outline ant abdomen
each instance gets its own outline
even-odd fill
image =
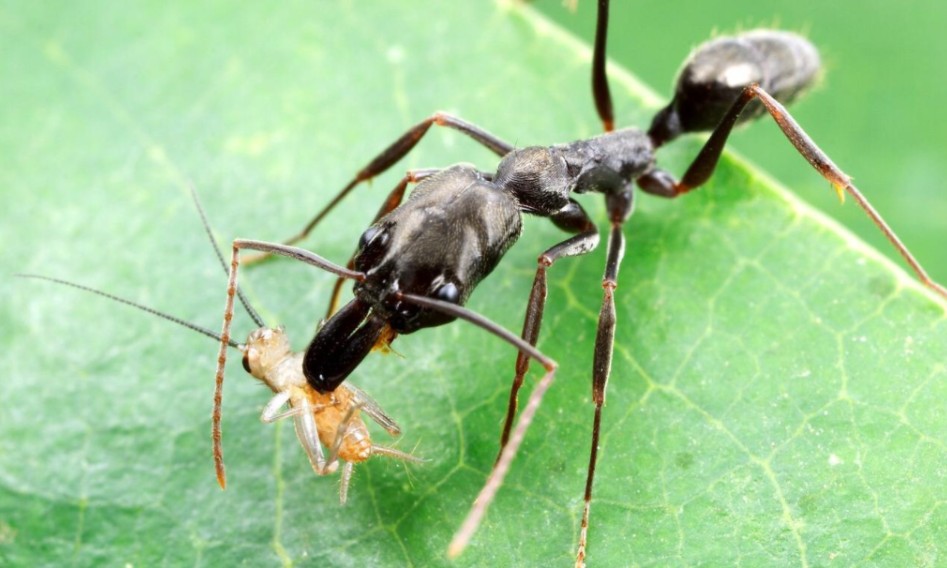
[[[656,144],[662,144],[683,133],[713,130],[746,87],[757,84],[780,102],[788,103],[814,83],[820,71],[820,57],[815,47],[806,39],[794,33],[771,30],[754,30],[736,36],[720,37],[698,46],[685,62],[678,76],[674,97],[670,104],[655,116],[649,133]],[[763,106],[754,100],[741,114],[738,123],[756,118],[764,112]]]

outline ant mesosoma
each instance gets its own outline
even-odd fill
[[[602,412],[611,365],[616,324],[615,293],[624,246],[623,225],[633,211],[634,188],[669,199],[699,188],[712,176],[732,127],[768,113],[800,154],[833,186],[841,199],[847,192],[886,236],[925,286],[947,299],[947,289],[933,281],[850,180],[809,137],[783,107],[812,85],[820,69],[820,57],[812,44],[796,34],[762,29],[715,39],[698,47],[683,65],[671,103],[658,112],[647,132],[632,127],[613,131],[614,119],[605,66],[609,0],[599,0],[592,69],[593,97],[606,134],[560,145],[517,148],[475,125],[446,113],[436,113],[414,126],[367,164],[298,234],[282,244],[240,239],[234,241],[217,377],[222,380],[241,250],[289,256],[336,274],[339,278],[330,300],[328,318],[315,335],[303,358],[303,371],[310,386],[325,394],[337,389],[375,346],[386,346],[398,336],[463,318],[501,337],[519,349],[496,465],[448,549],[451,556],[461,554],[501,484],[556,368],[556,363],[535,349],[547,296],[546,272],[560,258],[590,253],[599,243],[599,230],[572,195],[596,191],[604,196],[610,225],[592,372],[593,426],[576,565],[584,565]],[[411,151],[433,124],[458,130],[501,157],[496,173],[484,172],[466,164],[409,172],[388,196],[369,228],[363,234],[346,268],[290,244],[300,241],[357,185],[384,172]],[[491,272],[520,234],[522,213],[546,217],[572,236],[540,253],[520,339],[464,307],[477,284]],[[709,132],[709,137],[680,180],[655,166],[655,151],[682,134]],[[546,369],[514,427],[517,399],[531,358],[541,361]],[[337,310],[342,279],[353,279],[355,298]],[[406,186],[416,181],[418,185],[405,201]]]
[[[339,461],[343,462],[339,492],[340,502],[345,504],[355,465],[378,455],[416,463],[424,460],[394,448],[373,444],[369,430],[360,415],[364,413],[393,436],[400,436],[401,429],[369,395],[349,383],[329,393],[319,393],[309,385],[302,373],[302,353],[293,353],[284,327],[269,328],[239,290],[240,301],[258,327],[249,334],[245,344],[227,340],[227,346],[240,350],[244,369],[275,393],[260,415],[262,421],[269,424],[292,416],[297,437],[307,456],[315,473],[321,476],[334,474],[339,468]],[[18,274],[19,277],[43,280],[83,290],[138,309],[220,341],[222,336],[201,326],[122,297],[69,281],[35,274]],[[221,264],[226,272],[222,254],[213,239],[205,214],[196,194],[192,188],[192,195],[206,232]],[[225,485],[222,453],[219,436],[214,438],[214,454],[220,485]],[[220,422],[221,402],[219,392],[215,399],[213,416],[216,423]]]

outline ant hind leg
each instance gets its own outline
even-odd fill
[[[759,100],[793,146],[835,189],[842,200],[847,192],[885,236],[923,284],[942,297],[947,298],[947,288],[931,279],[927,272],[863,194],[852,184],[850,179],[808,135],[789,113],[784,106],[757,84],[753,84],[744,88],[712,133],[680,181],[676,181],[669,173],[655,169],[640,177],[636,183],[646,192],[665,197],[676,197],[701,186],[709,179],[715,169],[732,128],[738,122],[741,113],[752,100]]]
[[[295,235],[285,240],[282,244],[291,245],[303,239],[357,186],[386,171],[408,154],[428,131],[432,125],[444,126],[458,131],[464,134],[501,157],[510,152],[513,146],[474,124],[449,114],[441,112],[436,112],[412,127],[375,157],[352,178],[346,186]],[[262,254],[248,256],[244,263],[254,263],[269,257],[265,250]]]

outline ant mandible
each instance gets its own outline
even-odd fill
[[[592,70],[593,97],[606,134],[561,145],[518,148],[455,116],[438,112],[414,126],[366,165],[298,234],[282,244],[238,239],[234,243],[222,338],[228,338],[241,249],[293,257],[336,274],[339,278],[330,302],[328,317],[306,350],[303,367],[307,381],[319,393],[335,390],[376,345],[387,345],[398,336],[463,318],[503,338],[519,349],[497,463],[450,546],[449,555],[458,555],[469,541],[502,481],[542,398],[554,376],[557,363],[535,349],[545,307],[547,270],[560,258],[587,254],[599,244],[599,230],[571,194],[603,193],[610,225],[592,372],[593,429],[576,563],[583,566],[602,414],[612,357],[616,320],[614,296],[624,247],[623,225],[632,213],[635,188],[669,199],[701,187],[713,174],[732,127],[768,113],[799,153],[835,188],[840,198],[849,193],[895,247],[924,285],[947,299],[947,289],[933,281],[850,180],[807,135],[783,107],[815,82],[820,66],[819,54],[808,40],[787,32],[758,30],[705,42],[684,63],[672,101],[656,115],[647,131],[631,128],[615,130],[605,66],[609,0],[599,0]],[[443,169],[410,171],[388,196],[345,268],[290,244],[303,239],[355,186],[384,172],[405,156],[434,124],[461,131],[502,158],[495,174],[462,164]],[[522,212],[547,217],[572,236],[540,253],[520,339],[463,306],[474,289],[495,267],[520,234]],[[655,166],[655,151],[682,134],[710,131],[708,139],[680,180]],[[514,427],[518,394],[531,358],[539,360],[546,369]],[[355,279],[355,298],[337,311],[342,279]],[[217,375],[218,384],[222,381],[226,347],[222,340]],[[408,183],[419,182],[405,202],[404,197]]]

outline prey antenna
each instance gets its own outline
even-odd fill
[[[448,548],[448,557],[455,558],[463,552],[478,527],[504,479],[532,420],[542,401],[543,396],[553,381],[558,364],[531,344],[485,317],[459,305],[418,295],[399,293],[398,298],[423,307],[433,309],[469,322],[495,335],[542,364],[546,371],[530,395],[508,442],[503,448],[484,486],[476,498],[471,509],[461,526],[455,534]]]
[[[41,275],[26,273],[17,273],[13,275],[22,278],[29,278],[43,280],[56,283],[89,292],[135,308],[182,326],[219,341],[221,339],[220,335],[206,328],[171,315],[127,299],[90,287],[69,281]],[[244,346],[230,339],[227,343],[230,347],[239,349]]]
[[[221,267],[226,275],[228,273],[228,267],[224,259],[223,254],[214,237],[207,217],[196,190],[189,182],[188,187],[196,208],[200,216],[203,227]],[[265,326],[263,320],[249,302],[239,287],[236,292],[242,304],[259,329]]]
[[[226,479],[223,458],[221,425],[222,417],[222,394],[223,382],[221,356],[218,355],[218,378],[215,382],[212,416],[212,439],[213,453],[217,478],[222,489],[226,487]],[[223,271],[227,274],[228,268],[221,251],[215,240],[204,210],[196,190],[193,185],[187,184],[196,208],[200,216],[203,227]],[[241,290],[237,288],[236,293],[245,309],[259,328],[265,327],[263,320],[253,308]],[[223,345],[234,343],[229,335],[229,324],[226,338],[222,335],[217,337],[224,349]],[[231,308],[229,313],[232,319],[232,297],[231,300]]]
[[[128,305],[178,324],[219,341],[224,349],[228,346],[240,349],[245,348],[228,337],[224,337],[202,327],[143,305],[90,287],[59,279],[33,274],[15,274],[19,277],[40,279],[72,287],[105,297],[117,302]],[[222,383],[215,391],[215,397],[212,432],[213,444],[213,452],[218,481],[223,488],[225,485],[225,479],[222,450],[220,443],[220,410]]]
[[[237,275],[239,264],[239,252],[242,248],[287,256],[334,273],[338,276],[364,281],[366,274],[339,266],[307,250],[292,246],[253,240],[237,239],[233,241],[231,262],[229,271],[227,293],[215,377],[214,406],[212,417],[212,438],[215,467],[218,483],[223,490],[226,486],[226,479],[222,451],[221,412],[222,394],[227,347],[231,341],[230,335],[234,309],[234,297],[238,294]]]

